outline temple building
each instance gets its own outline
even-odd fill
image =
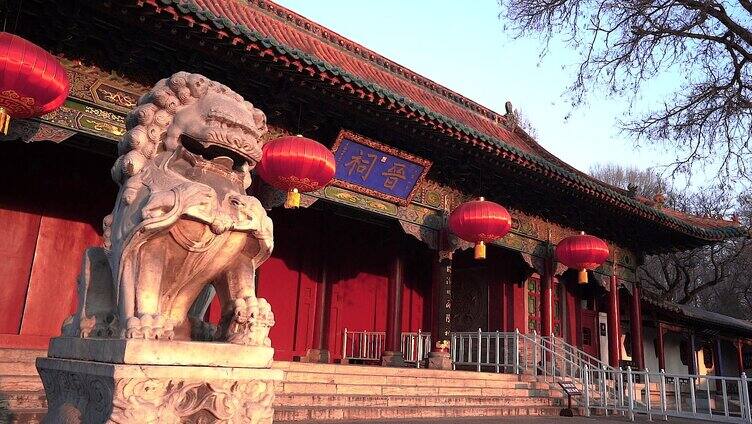
[[[478,358],[502,349],[483,350],[479,343],[494,343],[493,338],[465,339],[470,333],[534,335],[587,354],[595,364],[680,373],[737,377],[752,366],[752,323],[661,300],[641,289],[635,271],[646,255],[707,245],[748,234],[737,222],[691,216],[594,179],[555,157],[518,125],[510,102],[505,113],[497,113],[292,11],[267,0],[146,0],[53,2],[26,0],[20,11],[17,33],[59,57],[69,75],[71,92],[63,107],[38,119],[11,121],[9,134],[0,142],[0,174],[6,182],[0,189],[0,288],[0,351],[45,350],[51,337],[59,335],[62,322],[76,310],[76,281],[85,247],[102,243],[102,219],[111,211],[118,187],[108,178],[129,113],[143,94],[158,81],[179,71],[199,73],[229,86],[266,113],[270,139],[300,133],[331,148],[338,166],[334,181],[324,189],[302,194],[300,209],[283,208],[284,195],[256,176],[248,193],[259,198],[274,222],[275,251],[258,272],[256,291],[272,305],[276,322],[270,333],[276,359],[298,369],[318,363],[466,369],[503,373],[505,366]],[[448,231],[448,214],[463,203],[482,196],[505,207],[511,215],[510,233],[488,245],[485,260],[474,259],[472,245]],[[578,272],[556,261],[555,248],[565,238],[582,233],[596,236],[607,243],[609,255],[603,264],[588,272],[586,285],[578,283]],[[209,289],[193,313],[213,324],[221,319],[220,305]],[[0,411],[4,392],[34,389],[32,373],[14,390],[10,368],[0,368]],[[447,353],[453,362],[431,362],[430,353]],[[476,348],[479,356],[461,359]]]

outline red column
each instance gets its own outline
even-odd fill
[[[714,374],[717,376],[722,376],[724,372],[725,365],[723,363],[722,350],[721,339],[716,336],[714,346]],[[721,380],[718,380],[719,385]]]
[[[402,298],[404,271],[404,263],[402,255],[401,246],[394,246],[394,252],[391,265],[389,281],[387,305],[387,322],[385,342],[385,350],[382,355],[382,365],[389,366],[399,366],[404,363],[404,359],[400,350],[400,346],[402,315]]]
[[[658,330],[657,339],[658,347],[657,345],[659,367],[659,371],[665,371],[665,367],[666,367],[665,363],[664,342],[664,329],[661,323],[658,323]]]
[[[432,342],[428,360],[428,367],[436,369],[452,369],[448,343],[442,344],[450,341],[451,321],[451,278],[452,264],[451,255],[447,252],[436,251],[432,268],[432,300],[431,317],[432,321],[431,332]]]
[[[305,356],[300,358],[300,362],[313,362],[328,363],[330,359],[330,353],[328,349],[329,315],[331,290],[328,272],[329,256],[331,253],[329,237],[327,231],[330,226],[330,219],[328,215],[324,214],[320,214],[321,224],[319,235],[319,280],[316,289],[315,311],[314,315],[312,345],[307,351]]]
[[[608,296],[608,314],[607,316],[608,330],[609,362],[612,367],[620,367],[620,320],[618,282],[614,266],[614,274],[610,279],[610,290]]]
[[[320,280],[316,290],[315,318],[314,323],[312,346],[308,351],[305,358],[301,358],[302,361],[328,363],[330,358],[327,336],[329,331],[328,325],[329,321],[329,310],[330,284],[328,276],[328,267],[326,255],[324,253],[321,267]]]
[[[637,369],[645,369],[643,339],[643,324],[641,306],[641,290],[639,284],[635,283],[633,287],[631,303],[631,311],[630,322],[631,326],[632,354],[634,360],[636,364]]]
[[[743,343],[741,339],[737,339],[736,348],[737,346],[737,351],[738,371],[740,375],[744,370],[743,348]]]
[[[718,337],[716,337],[714,342],[713,353],[714,359],[714,375],[719,376],[723,376],[724,370],[724,366],[722,358],[722,352],[721,339]],[[716,380],[716,387],[717,391],[722,391],[722,385],[721,380]]]
[[[436,345],[443,341],[449,341],[450,336],[451,314],[451,272],[452,262],[448,255],[436,252],[432,268],[432,306],[431,310],[432,322],[431,332],[432,340],[432,351],[437,352],[445,350]]]
[[[553,335],[553,315],[552,311],[553,295],[553,279],[554,275],[553,262],[553,258],[549,255],[545,260],[543,274],[541,278],[541,332],[543,336],[549,336]]]
[[[698,374],[699,372],[698,364],[697,359],[698,359],[697,355],[695,337],[694,331],[690,329],[689,339],[691,359],[690,368],[689,374]]]

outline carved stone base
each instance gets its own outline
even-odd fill
[[[97,423],[116,423],[120,424],[141,423],[244,423],[261,424],[272,423],[273,417],[274,383],[282,380],[283,370],[220,367],[190,366],[131,365],[53,358],[37,358],[37,367],[45,388],[48,404],[48,413],[43,422],[48,424]]]
[[[330,363],[330,352],[326,349],[308,349],[306,355],[298,358],[300,362],[309,363]]]
[[[401,367],[405,366],[404,358],[402,352],[396,351],[386,351],[382,353],[381,366],[397,367]]]
[[[71,337],[56,337],[51,340],[48,352],[49,357],[92,361],[108,363],[151,365],[190,365],[253,368],[267,368],[271,366],[274,349],[266,346],[248,346],[229,343],[163,340],[129,339],[106,339]]]
[[[432,369],[451,370],[452,368],[452,364],[450,354],[447,352],[429,352],[428,357],[428,368]]]

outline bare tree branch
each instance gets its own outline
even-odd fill
[[[645,83],[660,77],[662,82],[670,78],[676,81],[675,91],[649,112],[626,110],[627,119],[618,125],[642,144],[662,143],[678,152],[671,172],[691,172],[698,164],[716,164],[718,177],[739,176],[748,178],[747,165],[752,157],[749,147],[752,127],[752,0],[499,0],[501,8],[500,18],[513,37],[535,37],[544,40],[544,56],[552,40],[563,40],[581,55],[568,95],[574,108],[583,103],[594,91],[614,97],[628,98],[631,105],[640,97]]]

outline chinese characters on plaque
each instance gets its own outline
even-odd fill
[[[425,175],[430,167],[431,163],[424,159],[413,156],[408,153],[377,143],[371,140],[345,130],[341,131],[333,148],[337,166],[334,183],[348,189],[402,205],[408,204],[419,182]]]

